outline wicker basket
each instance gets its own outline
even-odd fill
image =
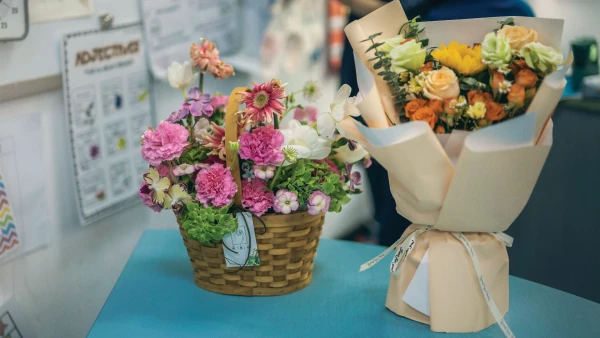
[[[304,288],[312,281],[313,264],[324,222],[325,213],[312,216],[306,212],[297,212],[288,215],[278,214],[266,214],[261,217],[262,222],[254,217],[254,224],[260,261],[260,266],[237,268],[228,268],[225,262],[222,243],[208,246],[188,237],[180,224],[180,231],[194,270],[194,280],[199,287],[217,293],[248,296],[270,296],[288,294]],[[226,142],[237,140],[239,132],[236,113],[240,107],[237,101],[238,93],[249,88],[241,87],[234,90],[230,96],[226,111]],[[241,205],[241,181],[239,169],[236,165],[231,171],[239,188],[234,201],[235,205]],[[236,155],[228,149],[227,154],[228,166]]]

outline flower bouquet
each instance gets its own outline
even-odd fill
[[[202,45],[191,45],[191,62],[173,63],[169,70],[169,83],[182,91],[185,97],[181,107],[155,128],[146,131],[142,138],[142,156],[150,165],[139,192],[144,204],[158,212],[164,209],[173,210],[180,226],[180,231],[192,263],[196,285],[217,293],[254,296],[287,294],[303,288],[311,282],[313,265],[326,211],[339,212],[350,200],[349,195],[359,193],[360,173],[352,171],[353,163],[370,159],[361,146],[336,134],[333,119],[343,112],[349,96],[349,87],[341,91],[339,101],[331,106],[331,112],[319,114],[315,107],[298,105],[297,98],[302,92],[307,102],[317,97],[319,89],[311,81],[301,90],[286,95],[284,85],[277,79],[248,88],[236,88],[229,97],[203,92],[203,74],[210,73],[218,79],[233,75],[233,68],[219,59],[217,48],[204,39]],[[317,117],[321,120],[327,134],[317,131]],[[239,263],[231,258],[246,251]],[[185,91],[199,77],[199,86]]]
[[[526,205],[552,144],[552,115],[566,84],[564,76],[569,64],[558,50],[562,33],[562,20],[527,18],[492,18],[418,23],[407,19],[399,2],[394,1],[360,20],[351,23],[344,29],[355,51],[360,92],[349,108],[359,110],[369,127],[365,127],[348,118],[338,122],[342,135],[357,141],[387,169],[397,211],[413,223],[396,243],[382,254],[360,268],[366,270],[394,250],[386,307],[397,314],[430,325],[432,331],[451,332],[472,332],[481,330],[497,322],[508,337],[513,335],[503,317],[508,310],[508,258],[506,248],[513,240],[500,232],[507,229]]]

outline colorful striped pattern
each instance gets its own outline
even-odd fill
[[[19,243],[17,231],[12,212],[9,203],[5,185],[1,172],[0,174],[0,258],[4,254],[8,253],[11,249],[15,248]]]

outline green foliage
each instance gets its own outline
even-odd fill
[[[191,164],[200,163],[206,160],[208,156],[208,153],[212,150],[198,147],[193,147],[188,150],[182,153],[182,154],[178,160],[178,164],[186,163]]]
[[[219,110],[215,110],[209,119],[212,122],[220,126],[223,126],[224,124],[225,111],[221,109],[217,109]]]
[[[237,220],[232,214],[228,213],[229,207],[217,208],[212,207],[206,208],[197,203],[189,203],[179,217],[179,220],[188,237],[195,239],[206,245],[220,242],[224,236],[237,230],[238,225]]]
[[[297,194],[299,202],[301,205],[306,203],[311,193],[317,190],[323,191],[327,195],[331,197],[331,199],[329,211],[338,212],[342,210],[342,205],[347,204],[350,200],[347,192],[344,188],[344,181],[340,179],[339,175],[329,171],[329,166],[326,164],[319,164],[312,161],[301,159],[296,163],[282,168],[279,178],[275,185],[275,190],[282,189],[286,189]]]

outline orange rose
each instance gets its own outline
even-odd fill
[[[414,121],[424,121],[428,123],[429,123],[430,127],[433,129],[438,120],[438,117],[432,109],[428,107],[421,107],[411,116],[411,120]]]
[[[427,105],[427,100],[421,98],[417,98],[408,102],[405,107],[405,114],[407,118],[411,118],[412,116],[418,109]]]
[[[482,102],[484,103],[488,101],[493,100],[492,94],[488,92],[484,92],[480,90],[472,90],[468,92],[467,97],[469,105],[472,105],[477,102]]]
[[[532,70],[525,68],[527,69],[521,69],[515,76],[515,83],[524,86],[525,88],[529,88],[533,87],[537,84],[538,78],[538,77]]]
[[[515,60],[510,65],[511,71],[512,69],[513,74],[517,74],[521,69],[528,69],[528,67],[525,60]]]
[[[522,85],[517,84],[513,84],[511,87],[507,97],[508,101],[518,106],[519,107],[523,107],[526,96],[525,89]]]
[[[442,101],[438,100],[432,100],[428,102],[428,107],[429,107],[437,114],[442,113],[443,111]]]
[[[437,134],[444,134],[445,132],[445,130],[443,126],[439,125],[437,127],[436,125],[435,132]]]
[[[449,98],[447,99],[445,99],[443,103],[443,109],[446,114],[453,115],[456,113],[456,109],[457,99]],[[453,105],[452,102],[452,101],[454,101]]]
[[[503,75],[499,72],[494,70],[492,73],[493,74],[491,86],[493,89],[497,91],[500,87],[500,86],[505,79]]]
[[[492,121],[498,121],[503,119],[506,115],[502,105],[493,101],[487,101],[486,104],[486,116],[487,120]]]
[[[430,61],[430,62],[425,63],[424,65],[420,67],[419,72],[432,71],[434,69],[433,66],[433,62]]]

